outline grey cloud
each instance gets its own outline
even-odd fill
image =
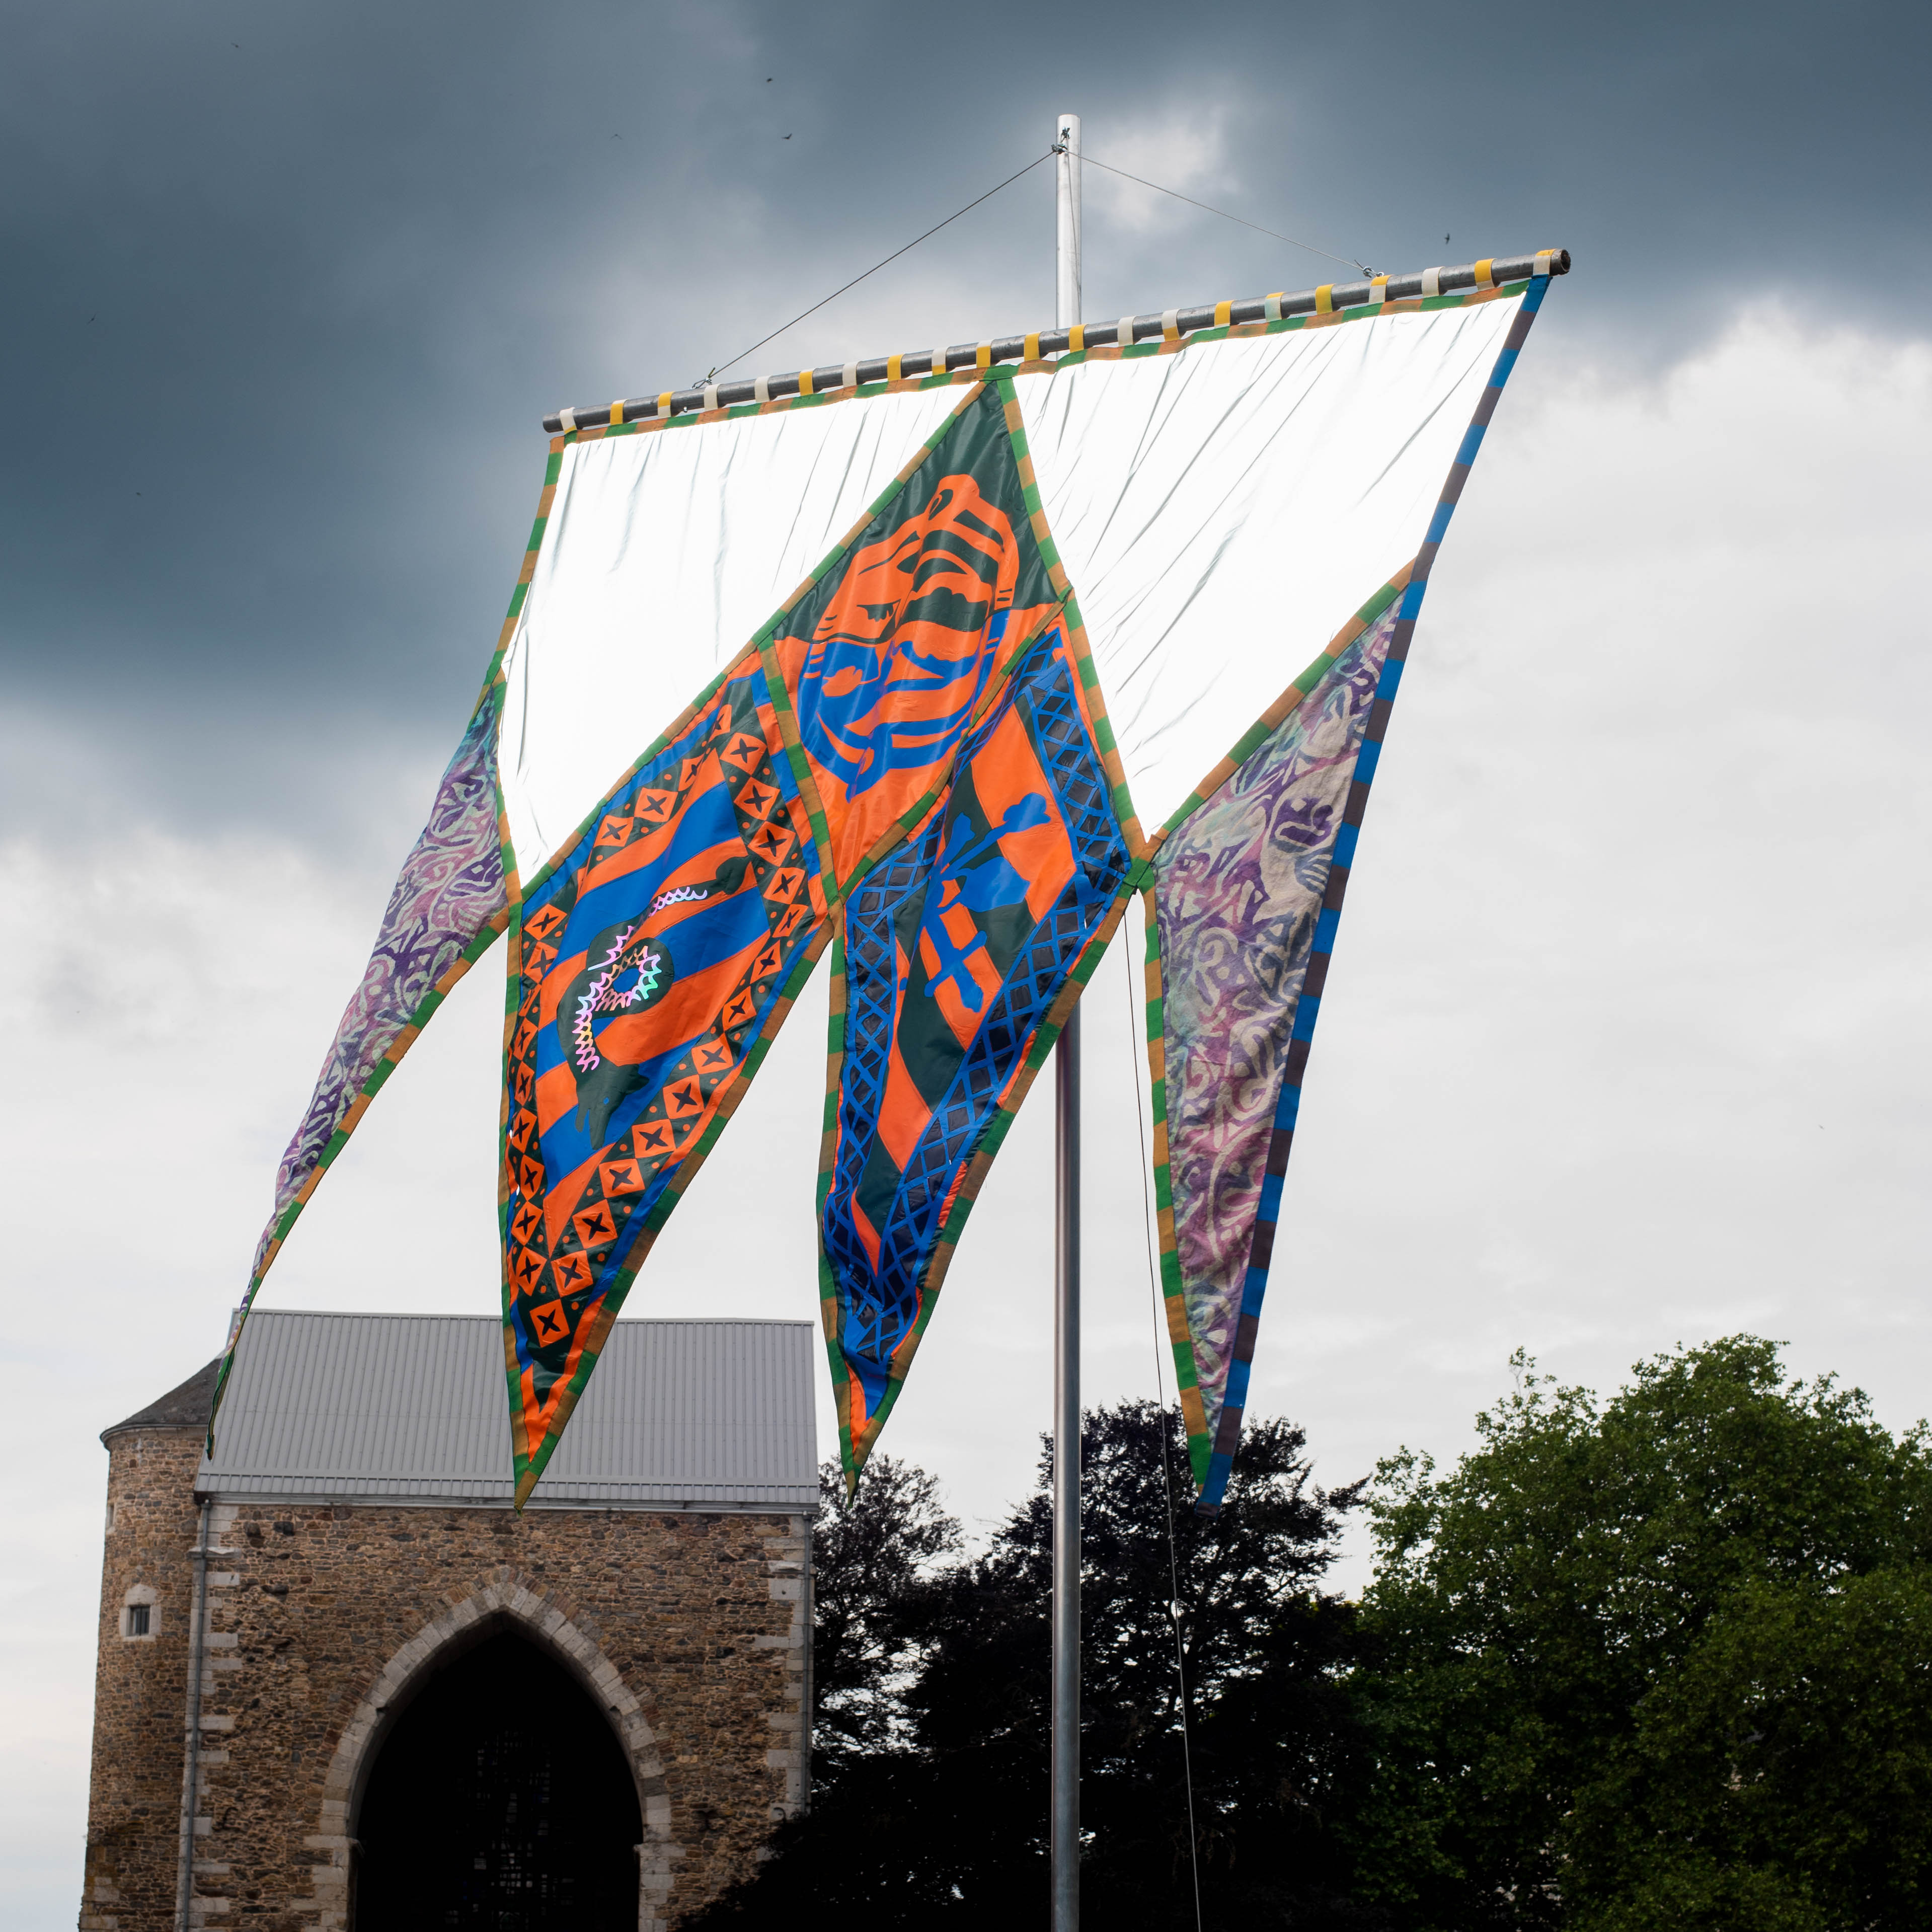
[[[0,203],[13,282],[4,370],[8,688],[89,747],[8,806],[31,818],[104,796],[191,825],[275,818],[322,836],[355,808],[344,784],[380,742],[430,780],[465,712],[511,587],[541,472],[544,409],[691,380],[1042,148],[1055,108],[1078,106],[1094,154],[1150,173],[1149,130],[1215,130],[1205,163],[1179,184],[1264,223],[1394,267],[1558,241],[1576,250],[1579,272],[1544,323],[1536,352],[1660,362],[1709,330],[1740,292],[1778,288],[1902,328],[1923,297],[1924,119],[1909,94],[1928,48],[1922,8],[1483,8],[1223,6],[1178,25],[1169,7],[1052,14],[1006,6],[928,20],[880,6],[348,6],[308,11],[98,4],[10,12],[0,97]],[[1043,169],[761,354],[769,368],[1036,323],[1051,307],[1051,194]],[[1321,260],[1090,175],[1089,314],[1326,279]]]

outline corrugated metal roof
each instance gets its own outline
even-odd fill
[[[250,1316],[220,1412],[214,1457],[203,1462],[196,1487],[225,1496],[295,1501],[350,1498],[405,1503],[508,1503],[512,1488],[502,1326],[494,1317],[337,1313],[262,1310]],[[808,1322],[718,1320],[619,1321],[531,1505],[810,1510],[817,1507],[814,1325]]]

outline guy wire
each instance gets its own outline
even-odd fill
[[[1172,189],[1097,160],[1090,154],[1083,152],[1080,158],[1083,164],[1094,166],[1208,212],[1310,252],[1358,268],[1365,276],[1373,277],[1375,272],[1360,261],[1302,242],[1195,200]]]
[[[714,366],[702,380],[708,383],[834,300],[1060,152],[1057,144],[993,188],[947,217],[724,363]],[[1360,262],[1282,234],[1108,164],[1082,153],[1081,161],[1216,216],[1309,252],[1358,268],[1364,275],[1372,277],[1374,272]]]
[[[1202,1932],[1203,1923],[1198,1882],[1198,1844],[1192,1784],[1191,1748],[1183,1642],[1179,1613],[1178,1547],[1162,1364],[1162,1324],[1158,1277],[1150,1218],[1152,1209],[1148,1150],[1140,1076],[1140,1061],[1131,958],[1124,946],[1124,983],[1129,1013],[1128,1044],[1136,1094],[1136,1118],[1140,1141],[1144,1232],[1155,1330],[1155,1371],[1170,1564],[1171,1592],[1169,1619],[1173,1628],[1184,1751],[1184,1771],[1190,1832],[1190,1870],[1197,1932]]]
[[[704,380],[710,382],[864,280],[1014,182],[1052,157],[1054,150],[1050,149],[1027,164],[1025,166],[894,252],[724,364],[715,366]]]

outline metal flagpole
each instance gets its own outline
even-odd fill
[[[1052,1696],[1050,1810],[1052,1932],[1077,1932],[1079,1916],[1080,1522],[1079,1262],[1080,1097],[1079,1010],[1076,1005],[1060,1036],[1056,1053],[1055,1247],[1054,1528],[1052,1626]],[[1081,286],[1080,119],[1064,113],[1057,118],[1057,327],[1069,329],[1080,320]]]
[[[1081,248],[1081,122],[1078,115],[1061,114],[1056,121],[1054,149],[1057,156],[1057,244],[1056,328],[1066,329],[1080,321],[1082,280]]]

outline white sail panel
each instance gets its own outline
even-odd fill
[[[1077,596],[1136,806],[1148,831],[1166,820],[1248,727],[1324,646],[1352,611],[1415,554],[1521,298],[1511,297],[1429,313],[1407,312],[1247,339],[1198,341],[1169,355],[1089,361],[1016,380],[1044,512]]]
[[[499,752],[502,790],[520,876],[530,880],[620,775],[729,663],[960,403],[959,389],[938,388],[575,442],[566,448],[521,626],[506,661],[506,690]]]

